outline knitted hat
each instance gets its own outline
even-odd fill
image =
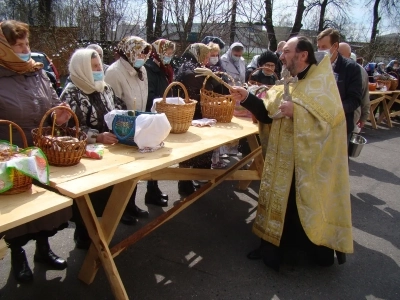
[[[75,86],[85,93],[90,94],[96,91],[99,92],[103,92],[105,85],[104,81],[94,81],[92,70],[91,60],[93,55],[99,56],[96,50],[90,49],[79,49],[75,51],[70,60],[69,67],[70,77]]]
[[[259,68],[260,67],[263,66],[265,63],[270,62],[275,64],[275,66],[277,66],[279,62],[278,63],[278,58],[276,54],[273,52],[269,50],[268,50],[264,52],[259,56],[257,64]]]

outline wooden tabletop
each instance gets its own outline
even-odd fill
[[[398,91],[381,91],[375,90],[377,91],[369,91],[369,94],[372,95],[386,95],[391,94],[395,92],[396,92]],[[399,90],[398,93],[399,92],[400,92]]]
[[[39,218],[72,205],[72,199],[66,197],[34,185],[32,185],[32,189],[23,193],[12,195],[0,195],[0,232],[2,232]]]
[[[258,132],[258,125],[252,123],[251,119],[247,118],[234,118],[231,123],[218,123],[213,127],[190,127],[188,132],[180,134],[170,134],[165,141],[165,147],[154,152],[150,153],[140,153],[137,148],[120,144],[107,146],[102,160],[82,159],[78,165],[69,167],[50,167],[50,179],[51,185],[55,187],[63,194],[74,198],[130,179],[139,177],[153,171],[162,169],[216,148],[228,143]]]

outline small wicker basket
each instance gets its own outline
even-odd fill
[[[40,147],[47,157],[49,164],[55,166],[71,166],[79,163],[86,150],[87,135],[79,129],[79,122],[74,112],[70,108],[63,106],[57,106],[47,111],[41,121],[38,128],[32,130],[33,141],[35,146]],[[73,117],[75,122],[75,129],[67,127],[57,127],[58,132],[57,137],[52,137],[53,127],[43,127],[43,124],[48,116],[55,110],[61,108],[69,111]],[[57,138],[67,136],[78,138],[78,142],[64,141]]]
[[[9,195],[22,193],[30,189],[31,189],[32,183],[32,178],[23,174],[20,171],[13,169],[12,172],[13,185],[12,188],[1,194],[4,195]],[[21,127],[16,124],[16,123],[6,120],[0,120],[0,124],[10,124],[17,129],[22,138],[24,148],[27,148],[28,146],[27,140],[24,132]]]
[[[256,68],[249,76],[248,83],[248,85],[257,85],[259,86],[264,85],[264,84],[251,79],[252,77],[257,71],[265,69],[273,72],[274,77],[275,75],[276,80],[279,80],[279,78],[275,72],[271,68],[267,67],[258,67],[260,68]]]
[[[377,83],[377,87],[381,86],[380,87],[386,86],[388,92],[390,90],[392,82],[390,79],[388,80],[377,79],[376,81]]]
[[[226,95],[220,94],[213,91],[207,90],[205,87],[206,83],[210,76],[207,76],[204,80],[203,85],[200,92],[200,102],[202,114],[204,118],[216,119],[218,123],[219,122],[224,123],[230,123],[234,114],[235,102],[230,94]],[[215,72],[215,74],[223,76],[227,76],[232,83],[234,80],[229,74],[222,72]]]
[[[155,104],[157,113],[165,113],[172,128],[170,132],[173,133],[183,133],[187,131],[191,125],[195,111],[197,101],[189,99],[189,96],[186,87],[182,83],[178,82],[171,82],[166,89],[163,95],[163,100]],[[167,103],[166,100],[169,91],[174,85],[179,85],[183,89],[185,96],[184,100],[186,104],[175,104]]]

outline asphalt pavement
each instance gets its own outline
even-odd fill
[[[369,141],[358,158],[350,159],[350,171],[354,248],[354,254],[348,255],[346,264],[324,268],[313,265],[306,259],[298,261],[296,265],[285,263],[278,273],[266,267],[262,261],[249,261],[245,255],[259,245],[259,239],[250,231],[256,210],[259,182],[253,182],[245,193],[235,189],[236,183],[231,181],[225,182],[172,219],[116,257],[115,262],[130,299],[264,299],[400,299],[400,123],[394,121],[394,127],[389,129],[384,124],[376,130],[367,125],[361,134]],[[75,249],[73,239],[74,223],[70,227],[60,232],[50,240],[53,251],[67,260],[68,268],[63,271],[50,271],[32,261],[36,245],[31,241],[25,247],[29,263],[34,274],[34,283],[19,285],[10,272],[10,253],[0,263],[0,299],[114,299],[103,269],[99,271],[93,283],[87,286],[77,278],[86,251]],[[138,189],[137,204],[150,212],[150,220],[169,209],[144,205],[145,182],[141,182]],[[180,199],[175,181],[162,181],[158,184],[164,192],[168,193],[170,208]],[[112,243],[118,242],[148,222],[141,220],[137,226],[119,225]],[[231,157],[231,162],[239,158]]]

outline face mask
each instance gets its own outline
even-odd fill
[[[166,65],[170,63],[172,58],[173,57],[164,56],[163,59],[163,64]]]
[[[17,53],[17,54],[21,60],[25,61],[29,61],[30,57],[31,59],[31,54],[30,52],[26,54],[24,53]]]
[[[134,65],[135,68],[139,68],[143,66],[145,62],[144,59],[136,59]]]
[[[93,78],[95,82],[98,81],[102,81],[104,76],[104,75],[103,71],[93,71],[92,74],[93,74]]]
[[[217,58],[219,57],[210,57],[209,61],[211,66],[212,65],[213,65],[217,64],[219,59]]]
[[[327,50],[318,50],[318,52],[329,54],[328,55],[330,59],[332,56],[331,51],[330,53],[330,49],[325,49]]]
[[[235,62],[239,62],[240,61],[240,57],[232,55],[232,60]]]

